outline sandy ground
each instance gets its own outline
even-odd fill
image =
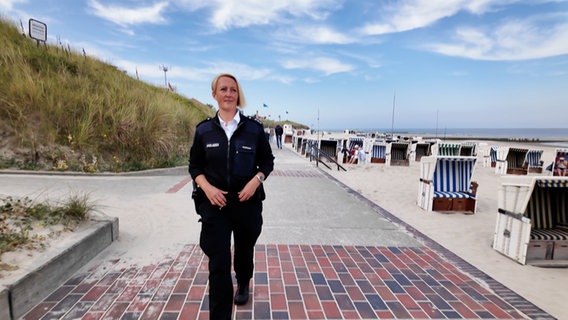
[[[498,281],[559,319],[568,319],[568,310],[565,306],[568,295],[568,268],[544,268],[520,264],[500,254],[492,248],[497,214],[497,190],[500,183],[500,175],[495,173],[495,168],[483,167],[482,160],[483,153],[479,152],[479,160],[473,174],[472,180],[479,182],[477,212],[471,216],[460,213],[446,214],[435,212],[426,212],[417,205],[417,201],[420,171],[420,163],[416,162],[407,167],[399,166],[388,166],[381,164],[346,165],[347,171],[328,171],[331,175],[379,205]],[[543,157],[545,165],[551,163],[555,153],[555,147],[525,144],[505,144],[501,142],[481,142],[481,147],[504,145],[544,150]],[[545,170],[542,175],[551,174]]]

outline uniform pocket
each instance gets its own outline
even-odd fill
[[[249,177],[255,174],[256,168],[256,153],[255,146],[243,145],[238,145],[237,148],[235,157],[234,168],[234,175],[241,177]]]

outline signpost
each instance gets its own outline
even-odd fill
[[[29,35],[31,38],[36,40],[38,45],[40,41],[44,43],[46,42],[47,38],[47,25],[44,23],[34,19],[29,19]]]

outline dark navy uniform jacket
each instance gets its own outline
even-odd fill
[[[194,138],[193,144],[190,150],[189,166],[188,170],[194,180],[199,174],[204,174],[209,183],[222,190],[235,194],[243,189],[246,184],[260,171],[267,178],[274,168],[274,157],[262,124],[253,119],[241,114],[239,123],[229,142],[217,116],[205,120],[197,125]]]

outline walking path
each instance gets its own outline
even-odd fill
[[[267,199],[264,204],[264,228],[256,248],[254,277],[252,281],[252,298],[247,305],[235,308],[235,319],[523,319],[555,319],[553,317],[370,201],[297,155],[293,150],[275,149],[275,170],[266,182]],[[208,319],[207,261],[198,245],[200,225],[189,197],[191,185],[184,170],[177,170],[161,176],[88,177],[62,176],[3,176],[2,180],[9,182],[11,193],[41,194],[45,196],[79,190],[88,192],[99,201],[105,214],[118,217],[120,222],[120,237],[114,243],[29,312],[23,319]]]

